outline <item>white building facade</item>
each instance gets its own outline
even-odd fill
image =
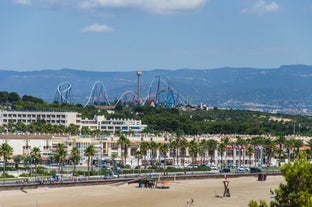
[[[79,113],[75,112],[59,111],[0,111],[0,126],[6,125],[12,122],[16,124],[16,123],[21,122],[27,125],[31,123],[36,122],[39,120],[43,120],[47,123],[54,125],[58,125],[60,124],[65,126],[69,126],[71,124],[75,124],[75,125],[80,122],[81,117]]]
[[[110,133],[115,133],[116,131],[138,133],[142,132],[146,126],[142,124],[141,120],[127,119],[106,119],[105,116],[95,116],[94,119],[81,119],[81,114],[76,112],[62,111],[0,111],[0,126],[8,125],[10,123],[16,123],[20,122],[26,125],[43,119],[46,123],[54,125],[63,125],[67,127],[72,124],[78,125],[80,129],[83,127],[87,127],[91,130],[96,130],[96,129]]]

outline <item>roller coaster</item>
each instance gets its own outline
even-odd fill
[[[93,86],[87,99],[88,99],[84,106],[91,105],[100,106],[115,107],[119,105],[131,107],[141,105],[148,105],[163,108],[172,108],[183,105],[189,104],[189,102],[174,86],[169,80],[162,76],[156,76],[149,85],[146,97],[142,98],[138,98],[137,92],[131,90],[125,92],[117,99],[113,102],[109,101],[108,94],[103,83],[100,81],[96,81]],[[56,94],[55,99],[58,103],[70,103],[71,97],[71,85],[68,83],[62,83],[58,85]]]
[[[56,102],[60,104],[64,104],[64,103],[68,104],[72,103],[72,96],[71,91],[72,87],[70,83],[68,82],[62,82],[64,83],[60,83],[57,87],[57,91],[55,97],[54,102]]]
[[[88,100],[85,106],[89,105],[106,106],[110,106],[111,104],[108,97],[105,87],[103,83],[99,81],[96,81],[93,86],[91,90],[89,97],[88,95]]]
[[[171,108],[181,105],[189,104],[188,103],[187,99],[182,96],[181,94],[174,86],[169,80],[162,76],[156,76],[151,82],[149,88],[147,96],[143,105],[151,105],[156,107],[160,107]]]

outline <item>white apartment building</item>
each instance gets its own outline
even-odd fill
[[[77,125],[81,128],[85,126],[92,130],[98,129],[101,131],[105,131],[109,133],[114,133],[117,131],[126,132],[141,133],[146,126],[147,125],[142,125],[142,120],[126,119],[106,119],[105,116],[95,116],[94,119],[81,119],[81,115],[77,112],[61,111],[0,111],[0,127],[11,122],[15,123],[20,122],[24,123],[26,125],[39,120],[43,120],[47,123],[55,125],[60,124],[65,126],[69,126],[71,124]]]
[[[105,116],[95,116],[94,119],[81,119],[81,114],[76,112],[62,111],[0,111],[0,126],[6,125],[12,122],[15,124],[21,122],[27,125],[31,123],[39,120],[43,120],[47,123],[54,125],[61,125],[68,126],[72,124],[77,125],[81,128],[85,126],[92,130],[98,129],[101,131],[105,131],[109,133],[115,133],[116,131],[127,132],[131,131],[136,134],[142,132],[146,125],[142,125],[141,120],[125,119],[106,119]]]
[[[128,132],[130,131],[136,134],[140,133],[144,130],[143,129],[147,127],[147,125],[142,125],[142,124],[141,120],[127,119],[106,119],[105,116],[95,116],[93,120],[83,119],[80,122],[80,127],[86,126],[90,129],[93,130],[98,129],[101,131],[105,131],[111,133],[111,134],[117,132],[115,131]]]
[[[39,120],[45,120],[47,124],[48,123],[53,125],[60,124],[65,126],[69,126],[71,124],[75,124],[75,125],[80,122],[81,117],[79,113],[75,112],[61,111],[0,111],[0,126],[2,126],[11,122],[15,123],[20,122],[24,123],[26,125]]]
[[[49,156],[50,156],[54,153],[52,153],[52,148],[54,140],[59,138],[60,136],[64,141],[64,139],[69,137],[69,135],[64,134],[42,134],[36,133],[32,134],[28,133],[1,133],[0,136],[0,146],[4,143],[8,143],[13,149],[13,155],[29,155],[31,151],[34,147],[38,147],[40,149],[43,160],[47,160]]]

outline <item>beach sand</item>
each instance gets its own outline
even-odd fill
[[[170,189],[156,189],[138,188],[138,184],[107,185],[74,187],[52,188],[26,189],[27,193],[20,190],[8,191],[0,191],[0,207],[88,207],[102,207],[106,206],[113,207],[183,207],[187,206],[187,200],[193,198],[194,202],[191,206],[202,207],[247,207],[250,200],[263,200],[270,202],[271,199],[270,188],[274,189],[278,187],[281,182],[285,182],[283,176],[268,176],[266,181],[257,181],[257,177],[228,178],[231,197],[216,197],[216,195],[223,196],[224,188],[223,179],[180,180],[169,182]]]

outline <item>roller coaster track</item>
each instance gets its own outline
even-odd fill
[[[59,103],[60,104],[66,103],[70,104],[71,102],[71,89],[72,87],[70,83],[68,82],[64,82],[62,83],[57,86],[57,90],[54,101]]]
[[[93,86],[91,90],[90,95],[89,94],[88,100],[84,107],[88,106],[86,105],[92,105],[90,104],[97,105],[101,105],[110,106],[111,104],[108,97],[106,90],[103,83],[100,81],[96,81]]]
[[[138,100],[137,92],[129,90],[123,93],[114,103],[114,104],[109,101],[108,95],[106,89],[104,85],[101,81],[96,81],[93,85],[88,98],[87,103],[83,106],[86,107],[87,105],[108,106],[112,106],[114,107],[119,104],[124,105],[153,105],[157,107],[167,107],[172,108],[181,105],[189,104],[188,100],[178,91],[170,81],[163,76],[156,76],[150,83],[147,93],[146,97]],[[57,86],[57,93],[55,97],[55,101],[59,103],[71,103],[71,84],[67,82],[63,82]]]
[[[114,107],[117,105],[123,103],[121,104],[126,104],[130,102],[133,104],[138,104],[137,95],[137,93],[133,91],[127,91],[123,93],[114,105]],[[127,95],[130,95],[132,99],[133,100],[126,100],[125,102],[125,99],[122,103],[122,99],[125,98],[126,98]]]
[[[185,105],[183,104],[188,104],[188,100],[181,95],[181,94],[173,85],[169,80],[162,76],[157,76],[151,81],[147,95],[147,97],[143,104],[145,104],[149,103],[150,104],[153,102],[156,106],[169,107],[174,107],[180,104]]]

